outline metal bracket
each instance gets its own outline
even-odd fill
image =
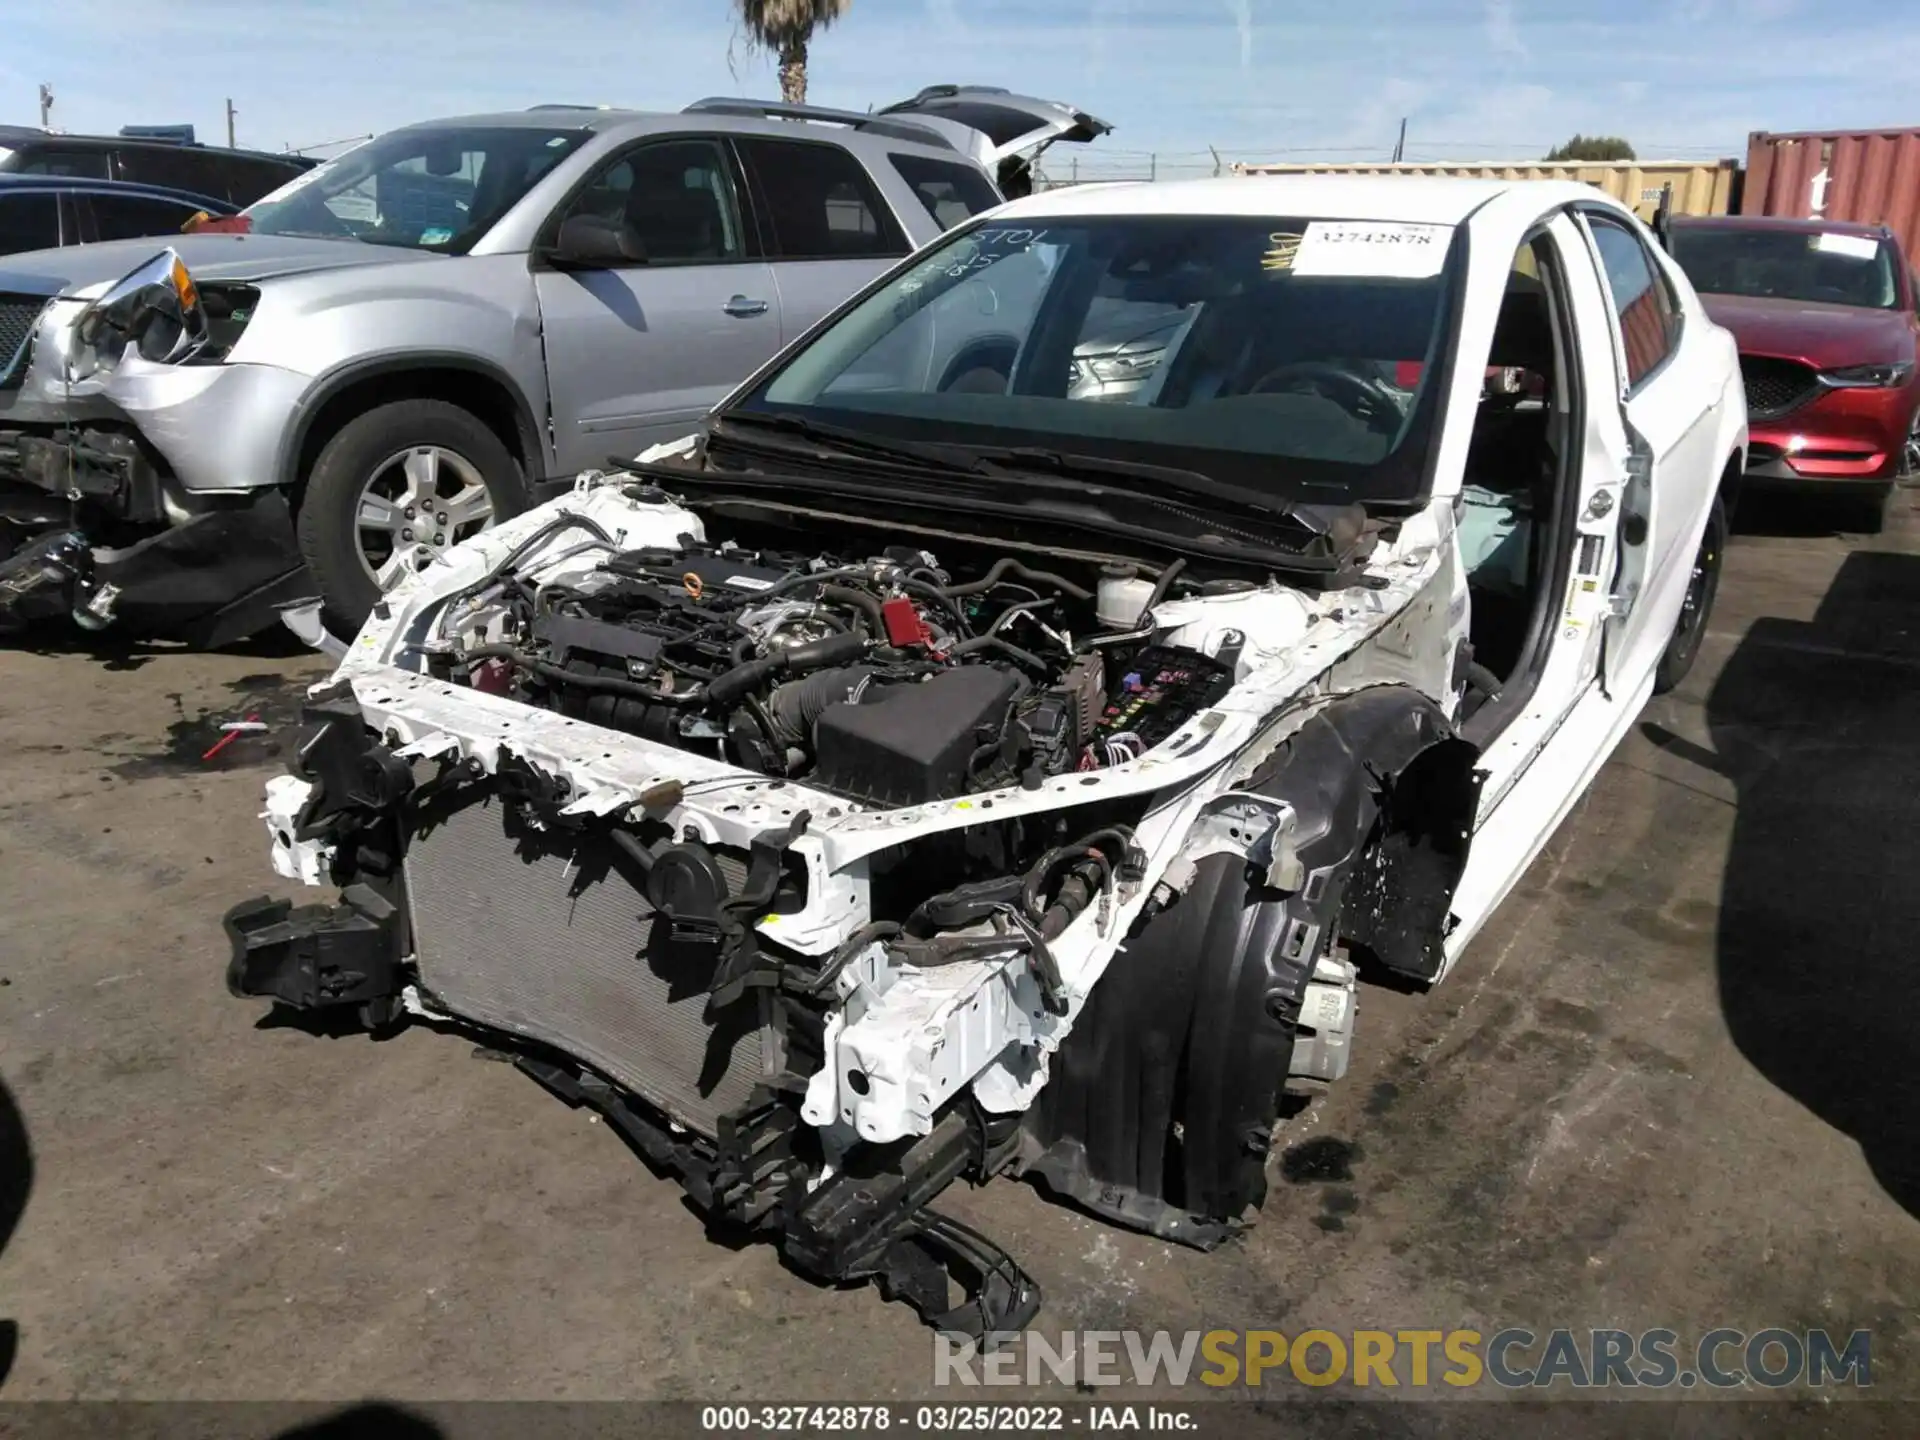
[[[1303,993],[1297,1022],[1299,1027],[1289,1065],[1289,1075],[1331,1082],[1344,1078],[1348,1067],[1357,1009],[1358,968],[1350,962],[1330,955],[1320,958]]]
[[[1307,876],[1296,846],[1297,813],[1283,800],[1249,791],[1228,791],[1215,798],[1199,816],[1189,832],[1189,839],[1174,864],[1181,867],[1178,873],[1189,878],[1193,864],[1215,853],[1238,853],[1263,872],[1265,884],[1272,889],[1289,892],[1300,890]],[[1168,877],[1176,873],[1170,865]]]

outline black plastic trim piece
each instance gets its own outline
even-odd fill
[[[294,907],[290,901],[263,896],[229,908],[222,922],[234,949],[227,973],[228,991],[236,997],[264,997],[301,1010],[360,1005],[395,999],[399,993],[401,923],[398,908],[366,885],[353,885],[342,892],[340,905]]]
[[[1266,1162],[1296,1036],[1299,1008],[1316,963],[1338,934],[1364,940],[1385,964],[1412,974],[1433,974],[1449,922],[1448,908],[1466,856],[1479,784],[1473,747],[1453,737],[1442,711],[1418,691],[1395,685],[1375,687],[1338,700],[1305,723],[1245,785],[1285,801],[1295,810],[1294,843],[1304,877],[1297,892],[1280,892],[1238,855],[1219,854],[1200,860],[1188,889],[1135,933],[1112,961],[1053,1063],[1051,1080],[1025,1118],[1016,1168],[1113,1222],[1207,1250],[1240,1231],[1266,1194]],[[1384,921],[1370,912],[1385,900],[1396,913]]]

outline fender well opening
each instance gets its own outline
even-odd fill
[[[1450,906],[1466,863],[1485,773],[1477,768],[1479,748],[1456,736],[1439,740],[1416,754],[1397,775],[1382,780],[1377,794],[1378,818],[1350,877],[1339,925],[1341,936],[1393,973],[1425,983],[1437,977],[1444,963],[1443,943],[1457,923]]]

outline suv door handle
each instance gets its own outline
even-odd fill
[[[770,304],[765,300],[752,298],[736,294],[727,301],[723,307],[724,312],[731,316],[742,318],[758,316],[767,313]]]

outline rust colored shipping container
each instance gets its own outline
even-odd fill
[[[1672,213],[1704,216],[1730,213],[1738,190],[1739,166],[1735,159],[1703,162],[1468,162],[1235,164],[1234,173],[1249,175],[1274,174],[1422,175],[1509,180],[1570,180],[1594,185],[1634,209],[1643,219],[1652,220],[1665,186],[1673,186]]]
[[[1874,131],[1777,134],[1757,131],[1750,136],[1746,176],[1740,214],[1887,224],[1899,236],[1911,263],[1920,266],[1920,127]]]

